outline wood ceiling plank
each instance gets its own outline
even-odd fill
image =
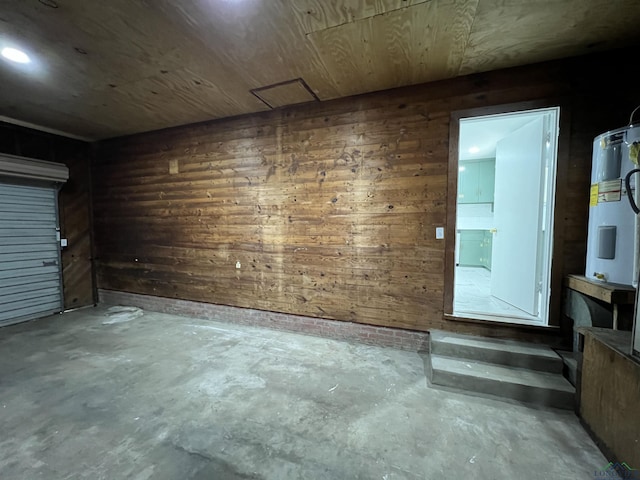
[[[464,54],[464,50],[474,17],[477,0],[458,1],[446,0],[434,0],[325,30],[312,33],[307,36],[321,53],[325,66],[336,82],[340,95],[345,96],[363,92],[387,89],[400,84],[407,85],[456,76]]]
[[[637,0],[619,0],[614,2],[599,0],[588,1],[582,0],[480,0],[475,19],[459,74],[466,74],[503,68],[593,52],[622,46],[631,40],[640,41],[640,9]]]
[[[23,119],[15,102],[17,91],[23,91],[49,111],[68,112],[67,118],[78,117],[77,129],[87,132],[84,120],[100,119],[102,124],[114,126],[91,134],[90,138],[107,138],[116,134],[127,134],[263,110],[267,108],[248,91],[254,86],[246,83],[241,73],[220,66],[224,60],[161,12],[140,1],[115,0],[97,4],[75,0],[69,0],[57,9],[46,8],[39,3],[7,1],[12,8],[3,9],[2,17],[10,27],[0,34],[0,42],[18,38],[34,52],[34,66],[20,70],[5,62],[0,62],[0,74],[13,80],[18,89],[3,88],[0,92],[0,105],[11,105],[16,118]],[[68,123],[54,121],[52,128],[67,131]],[[87,54],[74,50],[76,46]],[[23,84],[31,87],[25,90]]]
[[[295,12],[288,0],[274,0],[267,2],[252,0],[241,2],[219,2],[214,5],[208,0],[193,0],[189,2],[176,2],[169,0],[159,0],[155,5],[185,31],[198,38],[208,53],[214,53],[219,59],[219,65],[232,72],[253,89],[297,78],[303,78],[319,98],[335,98],[338,94],[331,77],[327,73],[318,53],[310,42],[305,41],[304,30],[297,20]]]
[[[297,13],[298,18],[307,34],[364,19],[410,6],[426,2],[432,0],[336,0],[328,2],[324,0],[298,0],[292,4]]]
[[[212,118],[242,114],[248,110],[255,111],[268,110],[266,106],[252,95],[241,96],[246,91],[235,89],[222,89],[188,69],[177,69],[117,86],[85,91],[78,93],[74,90],[57,89],[47,84],[28,77],[8,76],[3,78],[3,88],[0,92],[0,112],[6,116],[36,123],[39,115],[48,122],[54,122],[58,130],[69,132],[79,131],[78,135],[92,139],[104,138],[208,120]],[[246,103],[239,103],[235,99],[245,99]],[[37,95],[31,93],[35,88]]]
[[[244,113],[248,110],[256,112],[269,109],[264,104],[244,90],[244,86],[224,89],[204,78],[205,75],[197,74],[189,69],[184,68],[165,72],[112,88],[110,92],[93,92],[86,98],[85,107],[101,118],[107,118],[123,136],[128,131],[146,131],[208,120],[212,118],[228,117]],[[108,95],[108,102],[101,103],[105,95]]]
[[[0,61],[0,115],[96,139],[265,110],[265,106],[252,95],[250,90],[302,77],[319,99],[323,100],[501,68],[638,43],[640,18],[636,0],[441,0],[244,0],[240,2],[217,0],[110,0],[102,3],[83,0],[58,0],[59,9],[48,8],[38,1],[0,0],[0,44],[22,46],[35,60],[25,68]],[[278,101],[293,104],[297,97],[293,94]],[[42,112],[38,121],[37,104]]]
[[[178,68],[184,59],[180,51],[182,46],[189,46],[187,41],[176,42],[177,35],[172,35],[170,25],[139,2],[119,0],[95,3],[78,0],[69,0],[57,9],[48,8],[37,2],[7,1],[8,7],[3,10],[2,18],[6,21],[7,28],[3,28],[2,36],[25,46],[46,74],[49,82],[61,82],[68,88],[72,86],[83,89],[95,88],[132,81],[157,72],[161,69]]]
[[[99,119],[71,113],[67,110],[57,109],[41,103],[38,99],[30,98],[26,88],[25,95],[17,94],[14,102],[0,101],[0,115],[9,118],[36,125],[54,129],[78,137],[89,140],[112,137],[118,135],[118,130],[114,126]]]
[[[480,0],[469,0],[456,6],[457,21],[451,27],[450,33],[452,40],[449,50],[448,65],[449,70],[455,74],[455,76],[460,75],[460,71],[463,62],[470,37],[471,30],[477,13],[478,5]]]

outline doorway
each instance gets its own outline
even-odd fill
[[[13,183],[3,180],[0,184],[0,327],[49,315],[63,311],[63,300],[57,207],[57,188],[42,182],[43,184]]]
[[[551,263],[559,114],[559,107],[498,114],[459,119],[458,170],[455,228],[455,257],[453,299],[453,315],[466,318],[538,325],[548,325],[551,273]]]

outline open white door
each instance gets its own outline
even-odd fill
[[[541,266],[538,251],[541,244],[544,189],[545,149],[546,136],[544,117],[539,117],[497,142],[495,177],[494,231],[492,251],[491,295],[518,308],[531,315],[538,316],[541,278]]]

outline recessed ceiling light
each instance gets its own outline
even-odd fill
[[[474,154],[479,152],[480,151],[479,147],[475,146],[473,146],[468,149],[468,151],[469,153]]]
[[[24,52],[20,50],[10,47],[6,47],[2,49],[1,53],[3,57],[14,62],[19,63],[25,64],[31,61],[28,55]]]

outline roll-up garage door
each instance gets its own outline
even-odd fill
[[[36,186],[5,183],[0,179],[0,326],[43,316],[61,311],[63,307],[57,216],[57,190],[51,186]]]

